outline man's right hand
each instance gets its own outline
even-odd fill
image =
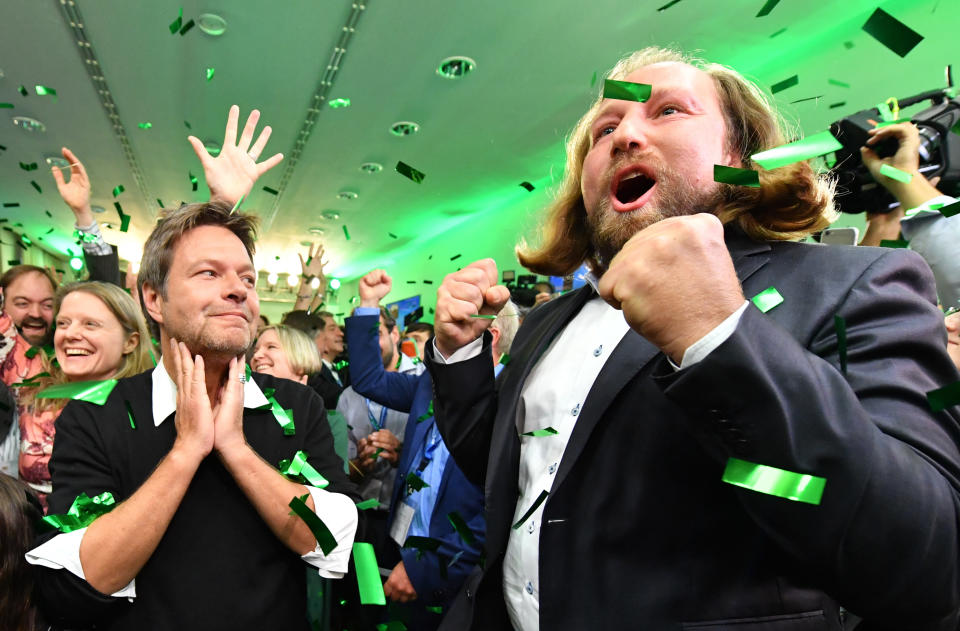
[[[939,191],[919,173],[919,152],[920,140],[918,128],[913,123],[907,122],[869,130],[870,137],[861,149],[862,160],[874,179],[892,193],[901,205],[901,212],[914,208],[940,195]],[[895,154],[881,159],[871,147],[889,138],[895,138],[899,144]],[[913,176],[909,182],[901,182],[882,174],[879,170],[886,164]]]
[[[174,365],[173,379],[177,387],[177,402],[175,420],[177,435],[174,448],[185,452],[198,459],[203,459],[212,451],[214,444],[214,416],[207,392],[204,365],[202,356],[191,357],[190,351],[184,343],[171,338],[169,352],[173,353]]]
[[[382,269],[375,269],[361,278],[358,284],[358,289],[361,307],[370,307],[375,308],[379,307],[380,300],[390,293],[392,286],[392,280],[388,274]]]
[[[496,315],[511,296],[506,286],[497,285],[498,271],[494,259],[484,259],[472,263],[457,272],[447,275],[439,288],[435,317],[435,341],[438,349],[446,358],[462,347],[478,338],[491,325],[492,319],[470,317],[478,315]]]
[[[89,227],[94,221],[92,210],[90,205],[91,189],[90,181],[83,165],[75,155],[68,148],[62,147],[62,156],[70,163],[70,170],[71,176],[70,181],[66,182],[64,176],[59,167],[52,167],[52,174],[62,199],[74,213],[78,227]]]

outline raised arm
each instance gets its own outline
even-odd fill
[[[312,311],[320,305],[314,303],[318,301],[322,302],[326,286],[326,278],[323,270],[327,263],[323,259],[324,245],[319,244],[315,253],[313,243],[308,250],[308,256],[306,260],[298,253],[302,269],[300,282],[297,292],[297,299],[294,306],[294,310],[303,310]],[[319,286],[315,292],[311,285],[313,278],[319,279]]]

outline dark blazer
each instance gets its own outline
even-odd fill
[[[905,250],[755,242],[729,228],[726,241],[747,298],[775,285],[785,301],[765,314],[750,304],[733,335],[700,362],[676,373],[658,349],[630,330],[609,358],[584,403],[545,504],[539,550],[540,630],[609,629],[799,631],[840,628],[839,606],[866,618],[864,629],[955,629],[960,590],[958,511],[960,507],[960,426],[954,409],[932,414],[924,394],[960,378],[945,352],[944,318],[935,305],[933,276],[919,255]],[[427,361],[435,386],[435,411],[444,439],[466,474],[485,484],[487,518],[486,569],[473,575],[444,622],[444,629],[510,630],[503,597],[502,564],[516,505],[520,443],[516,428],[517,405],[527,374],[551,341],[594,294],[588,286],[532,311],[516,336],[509,364],[495,383],[489,372],[489,335],[482,356],[450,366]],[[726,484],[720,478],[729,457],[827,478],[820,505],[791,501]],[[847,371],[842,373],[834,315],[845,318]]]
[[[116,245],[111,245],[111,253],[106,255],[101,255],[84,253],[85,263],[88,269],[90,281],[97,281],[110,283],[122,288],[124,285],[119,266],[118,250]]]
[[[345,387],[337,383],[332,374],[325,364],[321,364],[321,371],[309,376],[306,385],[314,389],[321,397],[327,410],[331,411],[336,410],[339,398]]]
[[[429,536],[440,543],[437,551],[419,551],[409,548],[400,549],[405,569],[418,595],[417,608],[440,605],[446,608],[478,561],[484,537],[483,498],[481,488],[466,478],[451,455],[444,470],[430,522]],[[378,338],[378,315],[350,317],[346,319],[346,333],[353,376],[353,387],[358,393],[392,409],[409,413],[391,504],[390,524],[394,516],[394,509],[402,499],[407,475],[416,470],[415,456],[424,445],[434,422],[430,409],[432,398],[431,381],[428,373],[416,375],[387,372],[383,367]],[[473,533],[476,543],[467,546],[446,516],[454,512],[460,513]],[[486,367],[492,378],[492,361]],[[459,554],[455,563],[449,564]]]

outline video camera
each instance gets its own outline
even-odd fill
[[[909,119],[917,126],[920,135],[919,172],[929,179],[939,175],[941,179],[936,188],[948,195],[957,196],[960,191],[960,98],[954,98],[952,70],[949,64],[946,68],[947,88],[928,91],[896,101],[900,109],[928,100],[932,106],[917,113]],[[875,107],[860,111],[833,123],[829,130],[844,147],[835,152],[836,162],[830,171],[837,176],[837,210],[848,213],[872,212],[887,213],[899,206],[893,196],[873,179],[861,159],[860,149],[870,136],[866,133],[882,120],[879,108]],[[891,138],[872,147],[880,158],[893,156],[898,148],[898,141]]]

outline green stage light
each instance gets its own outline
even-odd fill
[[[340,280],[335,278],[333,278],[330,282],[330,288],[334,290],[338,290],[340,288],[341,284]]]
[[[69,264],[72,269],[76,271],[80,271],[83,266],[83,258],[75,256],[70,258]]]

